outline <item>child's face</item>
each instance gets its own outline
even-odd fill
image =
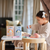
[[[44,24],[45,19],[43,18],[36,17],[37,20],[40,25]]]

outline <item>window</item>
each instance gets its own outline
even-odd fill
[[[22,16],[23,8],[24,4],[24,0],[15,0],[15,5],[14,3],[15,7],[14,10],[15,8],[14,12],[15,10],[15,20],[20,20],[21,22]]]

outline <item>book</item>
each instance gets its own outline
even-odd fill
[[[14,36],[14,26],[8,26],[6,27],[7,29],[7,36]]]
[[[21,26],[15,26],[15,36],[19,36],[17,37],[22,38],[22,32],[21,34],[22,30],[21,32]]]

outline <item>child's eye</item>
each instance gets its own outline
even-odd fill
[[[39,21],[41,20],[36,20]]]

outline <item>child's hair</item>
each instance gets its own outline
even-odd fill
[[[36,15],[36,17],[43,18],[44,18],[43,16],[45,15],[45,18],[48,18],[48,17],[45,11],[39,11]],[[44,12],[45,14],[43,14]]]

